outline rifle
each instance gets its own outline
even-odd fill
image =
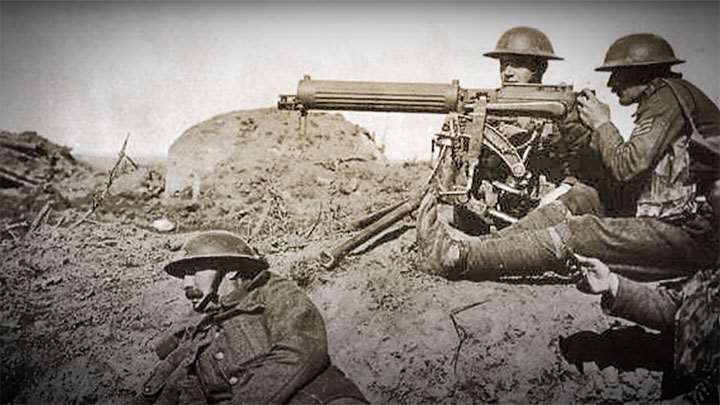
[[[428,183],[432,183],[440,167],[460,173],[460,180],[447,178],[440,185],[438,194],[467,209],[489,226],[503,226],[517,221],[517,216],[528,212],[549,186],[543,175],[538,175],[532,166],[537,163],[536,152],[541,151],[551,134],[555,132],[554,124],[565,117],[575,104],[577,94],[567,85],[514,84],[495,89],[464,89],[456,79],[449,84],[428,83],[345,81],[314,80],[307,75],[299,82],[296,94],[279,95],[278,109],[298,111],[304,116],[311,110],[395,112],[447,114],[441,132],[434,135],[431,149],[439,148],[440,153]],[[389,227],[417,208],[428,188],[390,209],[385,209],[357,222],[371,225],[331,251],[322,253],[321,260],[325,267],[331,268],[350,251]],[[493,155],[500,159],[494,163],[481,163]]]

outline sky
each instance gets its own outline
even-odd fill
[[[613,120],[626,135],[632,130],[632,108],[622,108],[606,87],[607,74],[592,70],[602,63],[607,48],[617,38],[631,33],[651,32],[666,38],[686,63],[675,68],[700,87],[717,103],[720,96],[720,47],[719,2],[591,2],[476,2],[470,3],[426,2],[372,3],[340,2],[247,3],[129,2],[4,2],[0,2],[0,129],[12,131],[32,130],[81,154],[108,155],[117,154],[127,133],[131,134],[128,151],[131,156],[165,156],[171,143],[192,125],[225,112],[274,106],[279,94],[292,94],[305,73],[316,79],[450,83],[455,78],[468,88],[494,88],[499,86],[498,61],[483,57],[506,29],[523,24],[545,31],[562,61],[551,61],[543,82],[573,84],[577,90],[586,87],[595,89],[600,98],[611,105]],[[345,117],[373,132],[384,144],[389,159],[428,159],[431,139],[442,123],[443,116],[393,113],[344,113]]]

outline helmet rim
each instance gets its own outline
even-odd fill
[[[670,59],[666,60],[659,61],[637,62],[607,62],[593,70],[603,72],[608,72],[616,69],[637,67],[657,65],[671,65],[669,66],[685,63],[685,60],[677,59]]]
[[[496,50],[484,53],[483,56],[495,59],[499,59],[504,56],[510,55],[535,57],[539,59],[550,60],[564,60],[564,58],[551,53],[539,52],[533,52],[527,51],[527,52],[511,50]]]
[[[244,274],[248,274],[253,276],[261,271],[266,270],[269,266],[265,258],[261,256],[255,256],[231,254],[225,255],[200,255],[188,256],[173,260],[165,265],[164,270],[170,275],[177,278],[183,278],[203,270],[214,270],[226,272],[233,271],[240,271]]]

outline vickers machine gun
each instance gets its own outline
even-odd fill
[[[501,228],[515,222],[538,204],[543,195],[553,188],[552,171],[548,164],[557,135],[556,123],[565,117],[574,105],[576,98],[571,86],[530,84],[507,85],[497,89],[462,89],[456,79],[451,84],[342,81],[312,80],[308,75],[299,82],[296,95],[280,95],[278,109],[299,111],[303,115],[312,110],[403,112],[447,114],[442,130],[434,136],[432,142],[433,152],[437,151],[436,164],[428,182],[432,183],[439,170],[454,170],[460,175],[446,184],[440,184],[439,195],[456,205],[456,225],[469,229],[468,220],[477,233],[486,232],[493,228]],[[417,208],[426,190],[422,190],[403,203],[389,208],[371,216],[372,220],[359,222],[374,222],[361,232],[329,252],[324,252],[321,259],[326,267],[331,267],[352,250],[390,226]]]

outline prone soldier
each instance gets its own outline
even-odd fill
[[[651,34],[635,34],[621,38],[610,46],[603,65],[595,70],[612,72],[608,83],[623,105],[638,104],[634,131],[625,143],[616,127],[610,122],[609,109],[587,90],[579,108],[581,119],[593,130],[589,146],[602,160],[613,180],[622,185],[625,196],[631,196],[625,216],[610,219],[600,214],[575,215],[563,204],[557,204],[542,214],[541,226],[531,223],[518,232],[515,228],[520,222],[495,234],[470,238],[452,229],[440,209],[437,196],[430,193],[423,200],[418,218],[418,245],[423,256],[429,259],[427,270],[451,279],[463,278],[477,280],[493,279],[505,275],[522,275],[535,270],[563,269],[572,252],[599,258],[612,265],[625,265],[624,270],[632,277],[666,277],[680,271],[688,272],[713,264],[717,256],[717,234],[712,209],[700,198],[707,179],[696,178],[691,166],[689,141],[694,130],[700,138],[717,136],[720,130],[720,113],[716,105],[696,87],[669,69],[673,65],[681,63],[666,40]],[[718,176],[716,166],[710,173],[710,178]],[[646,267],[651,262],[656,268]]]
[[[137,402],[159,404],[242,404],[289,403],[346,405],[367,403],[361,392],[339,369],[329,363],[324,322],[317,308],[296,285],[269,272],[267,261],[235,234],[223,231],[209,231],[190,238],[183,246],[183,256],[165,266],[166,273],[184,280],[185,296],[191,301],[195,314],[157,345],[156,352],[160,359],[145,383]]]

